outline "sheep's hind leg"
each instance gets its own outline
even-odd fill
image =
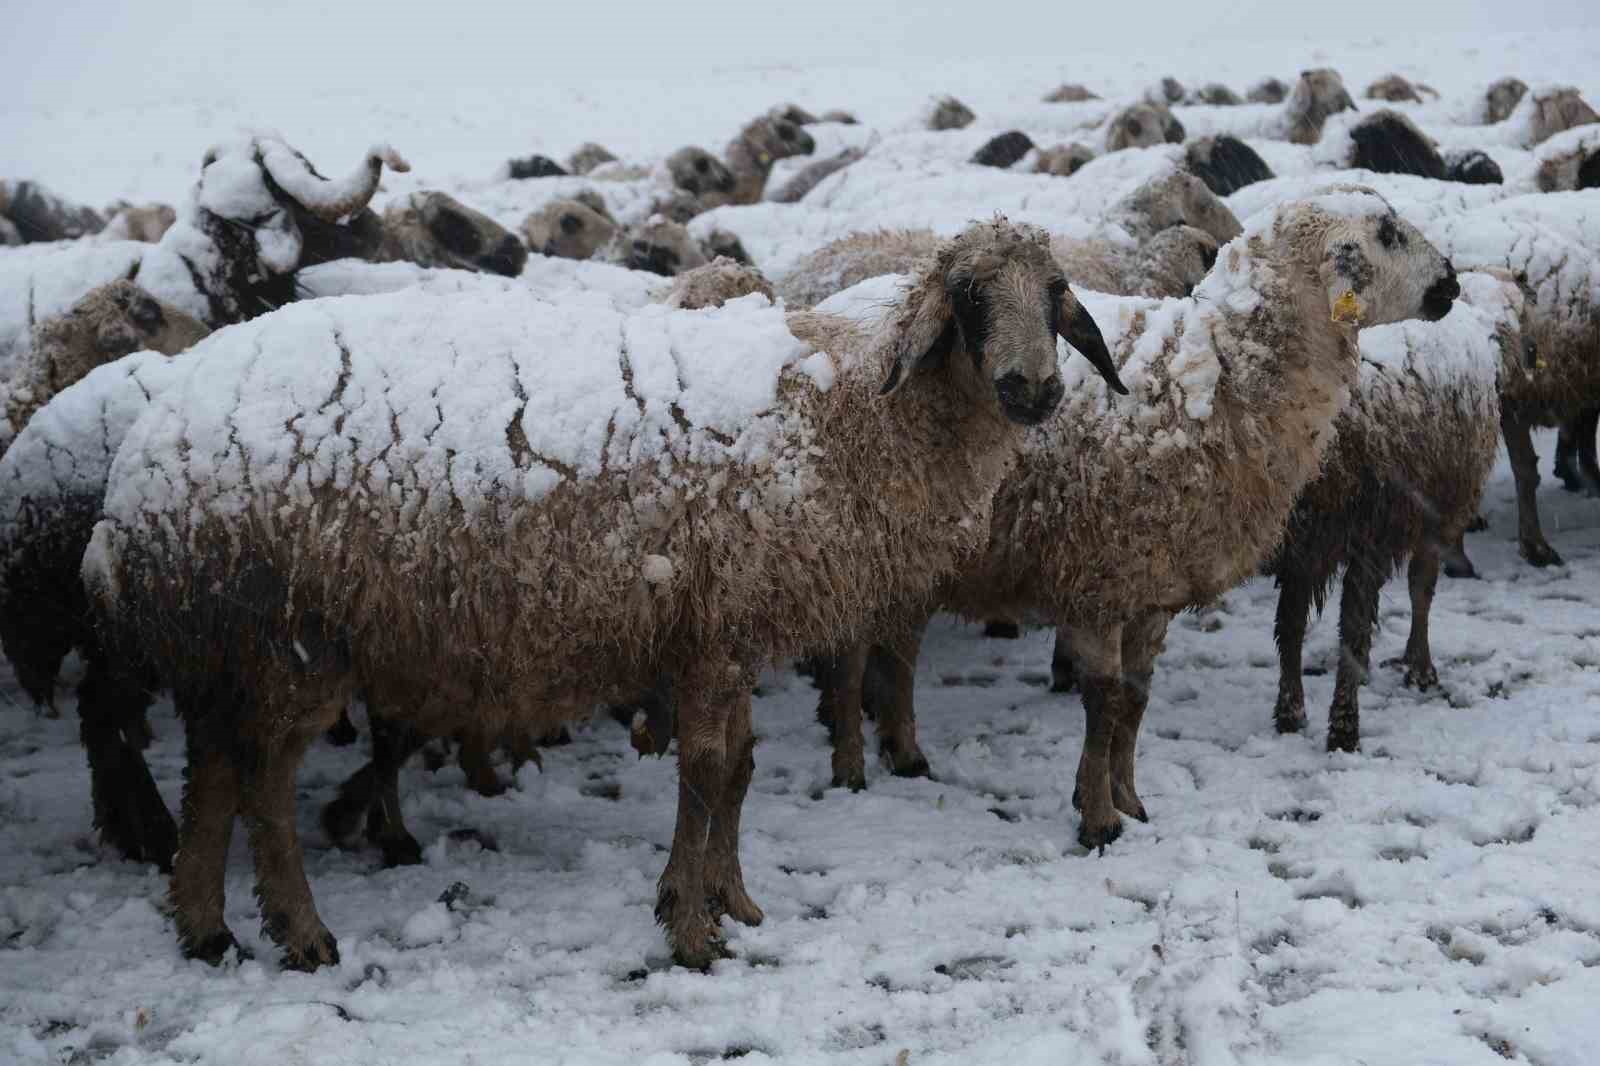
[[[886,683],[876,686],[873,702],[877,709],[876,722],[880,753],[897,777],[931,777],[930,766],[918,743],[915,714],[915,671],[927,622],[924,616],[910,625],[882,648],[873,652],[878,679]]]
[[[727,717],[739,694],[734,688],[743,678],[716,677],[719,667],[711,666],[675,686],[678,698],[679,786],[676,823],[670,855],[659,881],[655,916],[667,933],[676,960],[686,967],[705,970],[715,958],[727,955],[723,940],[708,900],[708,851],[712,814],[721,809],[722,795],[727,779]]]
[[[1311,599],[1311,581],[1308,575],[1285,564],[1279,576],[1280,593],[1276,611],[1274,635],[1279,657],[1278,695],[1274,711],[1274,726],[1280,734],[1305,732],[1307,725],[1303,679],[1303,645]]]
[[[1501,418],[1502,434],[1508,453],[1516,487],[1518,506],[1519,541],[1522,555],[1531,564],[1537,567],[1562,564],[1561,556],[1547,543],[1540,526],[1537,503],[1537,487],[1539,483],[1537,456],[1531,440],[1530,424],[1508,411],[1502,410]]]
[[[468,786],[481,795],[492,798],[503,794],[507,790],[494,766],[493,753],[497,738],[479,728],[468,728],[461,737],[458,761],[466,777]]]
[[[373,764],[376,769],[375,790],[366,810],[366,837],[380,848],[385,868],[422,863],[422,847],[407,829],[403,820],[399,788],[399,773],[408,759],[421,745],[421,738],[412,730],[381,715],[373,715],[371,721],[373,744]]]
[[[727,777],[720,802],[712,815],[707,854],[707,889],[714,902],[713,914],[724,913],[746,925],[759,925],[764,917],[762,910],[750,897],[745,887],[739,855],[739,841],[742,806],[753,774],[755,737],[752,729],[750,696],[746,693],[738,697],[726,725],[725,744]]]
[[[242,801],[240,776],[226,741],[208,721],[199,701],[188,700],[180,693],[175,698],[185,723],[187,761],[182,808],[182,829],[179,849],[174,857],[170,888],[180,945],[185,955],[218,966],[232,949],[242,958],[250,957],[225,924],[225,867],[235,818]]]
[[[282,708],[280,712],[298,719],[285,735],[260,740],[246,785],[246,821],[256,868],[256,890],[264,927],[269,936],[284,949],[284,966],[306,972],[340,961],[335,938],[320,919],[305,875],[302,846],[295,825],[295,773],[309,744],[331,725],[344,701],[340,699],[311,707]]]
[[[865,788],[865,764],[862,731],[862,689],[869,647],[864,643],[822,658],[818,719],[829,723],[832,745],[832,785],[858,791]]]
[[[1120,836],[1122,825],[1113,800],[1111,780],[1111,739],[1119,716],[1122,691],[1121,664],[1121,626],[1112,626],[1107,633],[1075,628],[1070,630],[1071,644],[1077,665],[1086,724],[1084,744],[1076,779],[1074,801],[1081,809],[1079,841],[1086,849],[1102,849]]]
[[[1408,583],[1412,612],[1411,622],[1406,649],[1401,661],[1405,668],[1404,684],[1424,691],[1439,684],[1438,674],[1431,656],[1429,629],[1432,602],[1435,594],[1440,564],[1439,552],[1432,544],[1421,546],[1413,555],[1408,568]]]
[[[1077,672],[1072,651],[1070,635],[1063,627],[1057,627],[1052,654],[1051,672],[1052,676],[1051,693],[1069,693],[1077,686]]]
[[[1582,413],[1575,421],[1576,431],[1576,446],[1580,489],[1590,496],[1600,495],[1600,457],[1597,453],[1597,435],[1600,431],[1600,408],[1592,408]]]
[[[1354,752],[1360,748],[1359,690],[1369,673],[1372,632],[1376,617],[1379,593],[1383,579],[1380,562],[1357,557],[1347,568],[1342,584],[1339,628],[1340,648],[1334,695],[1330,709],[1327,750]]]
[[[1148,703],[1155,659],[1163,647],[1170,615],[1157,609],[1124,627],[1122,645],[1122,678],[1120,703],[1111,738],[1111,785],[1113,802],[1117,810],[1143,822],[1149,822],[1148,814],[1137,792],[1135,781],[1137,739]]]
[[[143,686],[126,678],[114,677],[98,648],[85,649],[88,665],[78,688],[80,735],[89,762],[95,823],[105,840],[131,861],[152,862],[169,874],[178,844],[178,828],[162,798],[140,749],[148,695]]]

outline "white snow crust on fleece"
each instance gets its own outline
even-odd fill
[[[1498,412],[1496,386],[1505,356],[1499,339],[1501,335],[1516,336],[1521,325],[1522,295],[1515,286],[1478,271],[1466,271],[1457,276],[1462,289],[1449,314],[1437,322],[1410,320],[1361,330],[1359,337],[1361,360],[1359,389],[1370,395],[1381,388],[1392,398],[1388,401],[1395,410],[1409,406],[1419,413],[1426,408],[1418,400],[1421,393],[1448,389],[1478,405],[1487,418]]]
[[[129,433],[115,465],[105,510],[127,523],[146,513],[237,514],[250,503],[248,483],[290,483],[289,500],[301,500],[310,485],[401,493],[403,512],[460,505],[468,521],[492,499],[539,500],[565,477],[594,478],[605,461],[641,464],[673,456],[697,463],[764,462],[780,419],[769,416],[783,369],[811,352],[788,332],[782,312],[757,295],[712,311],[671,311],[658,305],[622,314],[601,294],[564,294],[557,304],[510,283],[502,290],[478,286],[444,293],[421,289],[299,303],[213,335],[190,351],[205,370],[162,394]],[[517,463],[508,440],[508,427],[518,418],[532,455]],[[415,492],[446,485],[450,492]]]

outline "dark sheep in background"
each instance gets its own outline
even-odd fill
[[[1444,158],[1446,180],[1470,184],[1504,184],[1503,174],[1497,163],[1483,151],[1475,149],[1447,153]]]
[[[1235,136],[1224,134],[1195,140],[1186,148],[1185,159],[1187,169],[1198,177],[1218,196],[1227,196],[1250,184],[1273,178],[1274,174],[1257,152]]]
[[[1024,132],[1013,130],[998,135],[987,142],[972,156],[970,162],[979,165],[1002,168],[1010,167],[1021,159],[1035,147],[1034,143]]]
[[[508,166],[509,178],[515,180],[567,176],[569,172],[555,161],[543,155],[535,154],[523,158],[510,160]]]

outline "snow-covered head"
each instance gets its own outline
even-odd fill
[[[1330,68],[1315,68],[1302,72],[1285,106],[1285,116],[1288,122],[1287,136],[1290,141],[1301,144],[1314,144],[1320,140],[1323,124],[1328,116],[1346,110],[1358,110],[1337,71]]]
[[[704,149],[697,146],[687,146],[676,151],[666,159],[666,167],[675,186],[697,197],[712,193],[731,194],[735,185],[735,177],[726,164]]]
[[[1164,104],[1144,101],[1132,105],[1117,113],[1108,123],[1105,130],[1105,148],[1108,152],[1137,147],[1148,147],[1165,143],[1181,143],[1185,137],[1184,127]]]
[[[1437,321],[1447,315],[1460,290],[1453,265],[1420,231],[1400,217],[1383,197],[1364,186],[1340,185],[1289,206],[1286,210],[1299,213],[1294,223],[1310,246],[1302,246],[1302,254],[1317,255],[1317,275],[1325,292],[1332,320],[1362,329],[1410,319]]]
[[[917,371],[971,365],[992,390],[1002,412],[1012,422],[1032,426],[1051,416],[1065,391],[1057,366],[1056,339],[1058,335],[1093,364],[1115,391],[1125,393],[1098,326],[1068,288],[1067,280],[1050,251],[1048,235],[1038,228],[1015,225],[998,216],[993,222],[973,223],[954,239],[944,242],[916,275],[897,324],[896,357],[881,392],[893,394]]]

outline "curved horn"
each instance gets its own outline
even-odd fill
[[[326,222],[334,223],[364,208],[376,193],[383,166],[387,164],[391,170],[402,173],[410,170],[409,163],[387,144],[374,145],[352,173],[342,180],[327,180],[316,173],[306,159],[281,142],[274,142],[264,147],[261,157],[262,165],[277,184],[307,211]]]

